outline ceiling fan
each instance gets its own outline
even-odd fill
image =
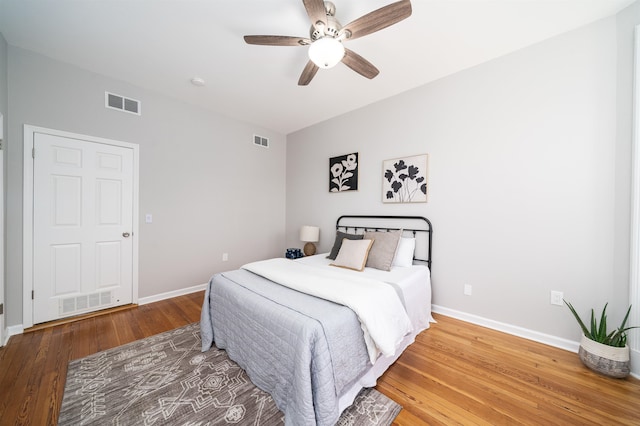
[[[361,37],[383,29],[409,17],[412,12],[410,0],[403,0],[395,2],[364,15],[344,26],[339,23],[335,17],[335,6],[332,2],[320,0],[302,0],[312,24],[309,38],[290,36],[258,35],[247,35],[243,37],[247,44],[275,46],[309,46],[309,60],[303,70],[297,85],[308,85],[320,68],[330,68],[341,62],[356,72],[367,78],[371,79],[378,75],[379,71],[374,65],[356,53],[344,47],[343,42]]]

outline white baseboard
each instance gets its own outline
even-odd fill
[[[634,377],[640,379],[640,351],[632,348],[630,350],[630,355],[631,375]]]
[[[23,334],[24,330],[24,328],[22,324],[18,324],[20,325],[9,326],[7,327],[5,335],[5,341],[3,342],[3,346],[7,346],[6,345],[10,337],[16,335]]]
[[[182,289],[141,298],[138,301],[138,305],[142,305],[171,298],[205,290],[208,284],[209,283],[198,285]],[[5,346],[11,336],[16,335],[23,334],[24,330],[23,324],[16,325],[7,327],[3,344],[1,346]]]
[[[566,339],[527,329],[509,324],[500,322],[474,315],[436,305],[432,305],[432,311],[440,314],[485,327],[548,345],[577,353],[579,348],[579,342],[573,341]]]
[[[203,284],[190,287],[172,291],[150,296],[139,298],[138,303],[139,305],[143,305],[175,297],[193,293],[206,290],[208,283]]]

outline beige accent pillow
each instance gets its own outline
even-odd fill
[[[369,239],[355,240],[344,238],[342,244],[334,262],[330,263],[331,266],[336,266],[363,272],[366,264],[368,255],[373,243],[373,241]]]
[[[367,261],[366,266],[385,271],[390,271],[393,260],[395,256],[399,241],[402,234],[402,230],[395,231],[379,231],[373,232],[369,231],[364,233],[364,238],[374,240]]]

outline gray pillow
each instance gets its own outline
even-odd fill
[[[401,229],[396,231],[370,232],[365,232],[364,237],[366,239],[373,239],[374,241],[368,256],[366,266],[386,271],[390,271],[391,267],[398,245],[402,233]]]
[[[328,259],[335,260],[338,253],[342,244],[343,239],[356,240],[361,240],[364,236],[361,234],[350,234],[338,231],[336,233],[336,238],[332,249],[330,253],[327,257]]]

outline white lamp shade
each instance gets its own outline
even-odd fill
[[[318,67],[328,69],[326,68],[331,68],[338,64],[343,58],[345,54],[345,49],[341,41],[329,36],[326,36],[313,42],[310,46],[308,52],[309,57]]]
[[[300,231],[300,240],[304,242],[315,242],[319,241],[319,227],[311,226],[303,226]]]

